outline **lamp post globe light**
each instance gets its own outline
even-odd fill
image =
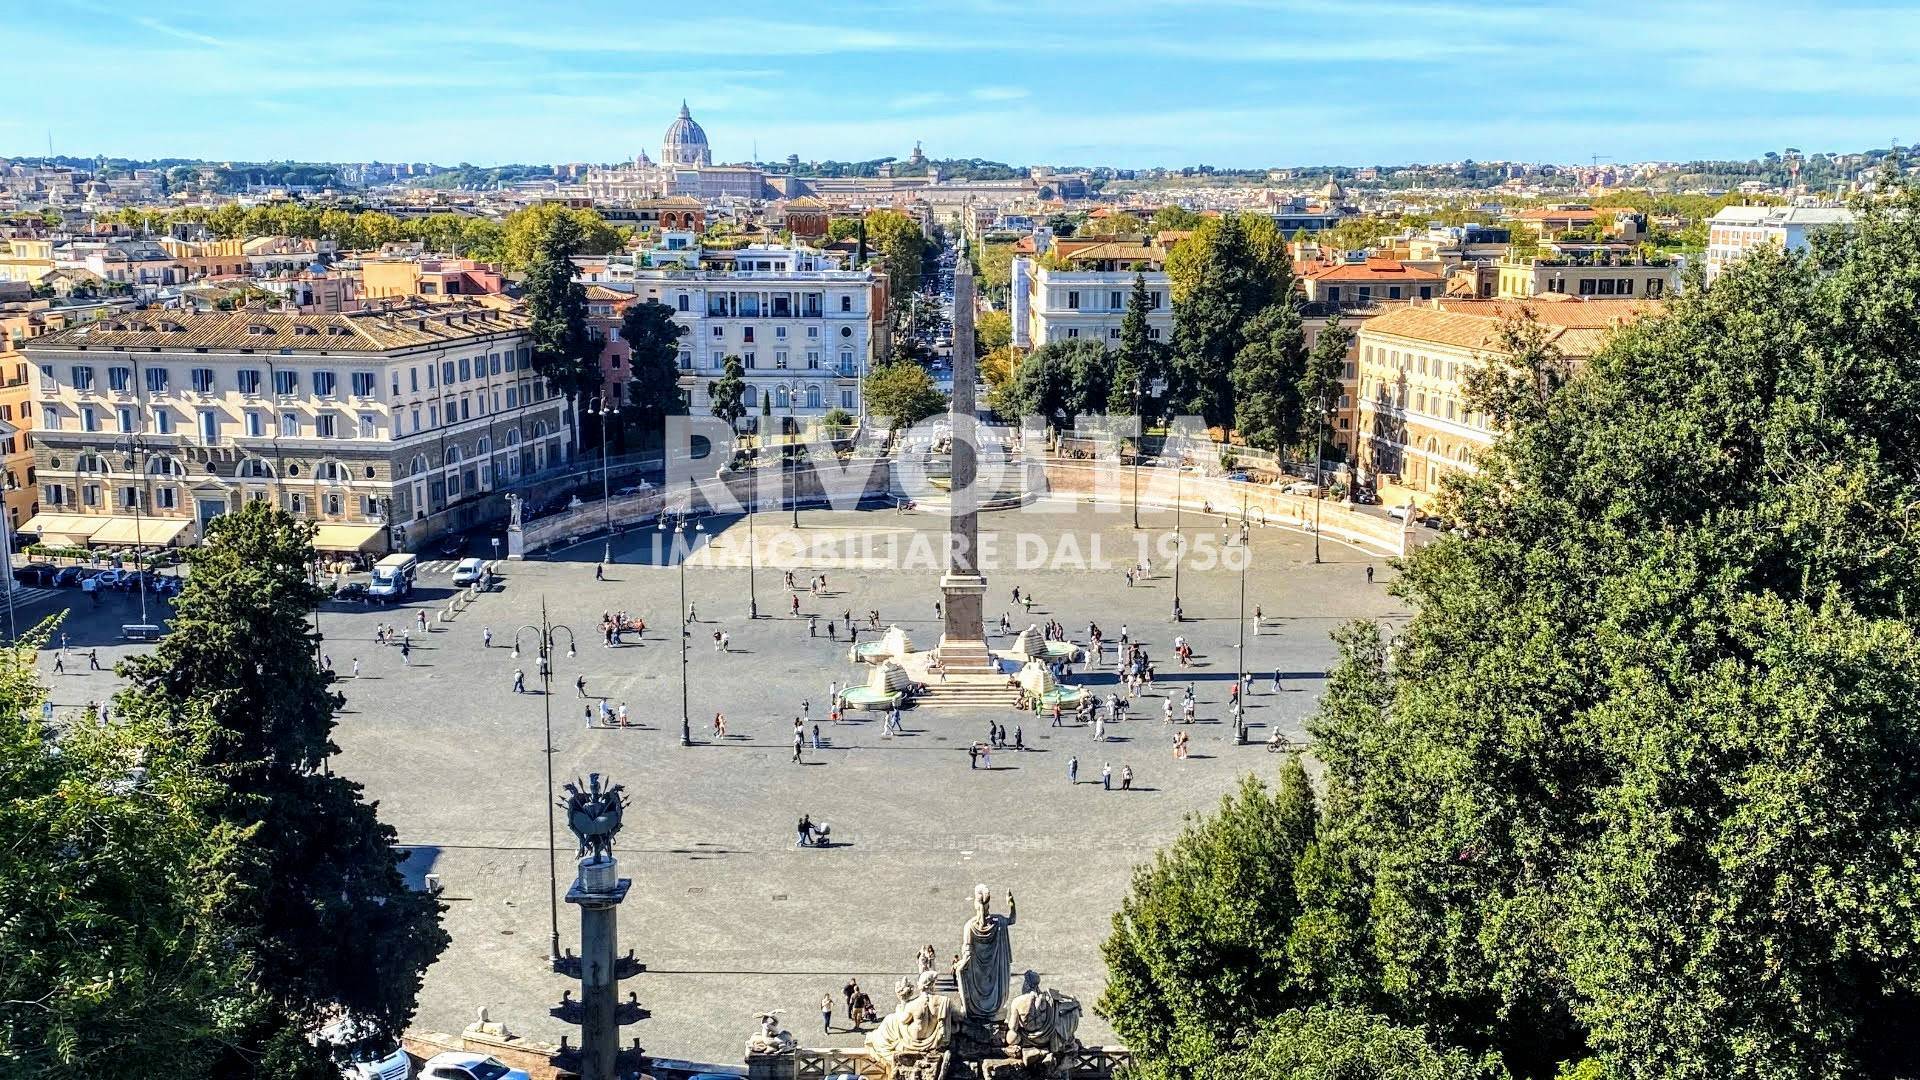
[[[559,897],[558,891],[553,770],[553,753],[551,713],[553,670],[552,653],[557,647],[559,635],[565,634],[568,658],[578,655],[574,631],[566,625],[550,623],[544,598],[542,598],[540,625],[524,624],[515,631],[512,659],[520,659],[523,639],[531,633],[534,637],[542,688],[545,771],[545,787],[542,801],[546,804],[549,846],[550,961],[560,958],[557,908]]]

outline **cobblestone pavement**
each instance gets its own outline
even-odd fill
[[[549,972],[548,825],[543,723],[550,709],[555,783],[597,770],[626,785],[633,800],[616,851],[634,887],[620,914],[622,939],[650,969],[629,984],[655,1016],[628,1031],[657,1055],[736,1062],[756,1011],[773,1010],[810,1045],[858,1045],[843,1016],[821,1034],[817,1003],[856,974],[884,1013],[920,945],[953,955],[976,881],[1019,899],[1014,962],[1088,1005],[1082,1040],[1096,1044],[1112,1034],[1091,1008],[1103,981],[1099,947],[1133,868],[1174,837],[1185,814],[1207,811],[1247,773],[1271,777],[1281,760],[1260,746],[1271,726],[1301,732],[1335,651],[1328,634],[1345,619],[1405,615],[1383,587],[1392,574],[1385,561],[1328,540],[1315,566],[1310,536],[1274,528],[1254,531],[1245,605],[1265,614],[1260,634],[1248,633],[1251,745],[1234,747],[1225,704],[1233,673],[1241,575],[1217,565],[1220,521],[1185,514],[1191,567],[1181,578],[1185,634],[1200,655],[1184,670],[1171,655],[1171,581],[1157,555],[1154,576],[1134,587],[1123,579],[1138,542],[1127,514],[985,514],[980,528],[1006,555],[987,570],[989,620],[1006,610],[1016,629],[1054,617],[1082,642],[1089,618],[1115,638],[1123,623],[1155,656],[1160,683],[1101,744],[1086,730],[1007,712],[908,710],[904,737],[882,737],[877,720],[827,722],[828,681],[853,678],[844,647],[792,615],[781,564],[761,564],[754,579],[762,618],[749,621],[743,522],[713,520],[683,575],[693,609],[687,700],[695,746],[681,747],[681,666],[672,633],[683,571],[659,564],[655,529],[623,535],[604,583],[593,579],[599,541],[505,569],[504,587],[424,635],[412,619],[445,607],[450,577],[429,571],[411,607],[322,611],[327,654],[346,681],[334,769],[362,782],[414,853],[407,871],[440,877],[453,944],[427,976],[417,1027],[458,1031],[482,1005],[513,1030],[555,1040],[569,1030],[545,1014],[567,983]],[[800,591],[801,615],[875,610],[928,647],[937,640],[937,571],[795,541],[873,533],[939,543],[940,519],[923,513],[806,511],[796,535],[781,512],[756,516],[753,547],[765,557],[809,551],[796,575],[828,574],[825,596]],[[539,689],[531,649],[541,610],[575,635],[577,656],[558,649],[552,697],[511,692],[516,667]],[[126,651],[115,639],[128,597],[70,619],[75,650],[99,644],[104,665]],[[1159,698],[1193,685],[1199,704],[1189,760],[1174,761]],[[990,768],[968,769],[967,744],[985,737],[989,718],[1019,729],[1029,750],[994,754]],[[47,675],[61,708],[107,697],[111,675]],[[601,613],[619,608],[646,618],[641,642],[609,650],[596,632]],[[792,763],[791,726],[806,700],[825,744]],[[795,849],[793,823],[802,812],[832,825],[833,848]],[[601,700],[630,709],[632,729],[587,728],[582,714]],[[381,621],[413,627],[413,663],[372,640]],[[1101,764],[1134,768],[1133,791],[1102,791]],[[1154,552],[1173,517],[1156,510],[1142,522]],[[559,824],[560,890],[571,880],[572,842]],[[577,944],[577,914],[560,904],[561,945]],[[1028,616],[1009,601],[1014,585],[1039,598]],[[724,742],[709,732],[716,710],[729,719]],[[1080,569],[1097,542],[1108,567]],[[1078,757],[1080,784],[1066,782],[1069,757]],[[1106,692],[1106,672],[1077,678]],[[713,632],[727,633],[731,651],[715,650]]]

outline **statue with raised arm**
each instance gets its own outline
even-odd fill
[[[964,929],[959,961],[955,969],[957,988],[964,1016],[972,1028],[991,1029],[997,1025],[1008,1002],[1012,960],[1011,929],[1016,919],[1014,898],[1010,891],[1007,896],[1008,912],[1004,916],[990,913],[991,892],[985,884],[979,884],[974,893],[975,914]]]

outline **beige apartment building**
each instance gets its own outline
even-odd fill
[[[1531,314],[1547,331],[1549,341],[1575,366],[1595,355],[1615,328],[1659,307],[1645,300],[1555,298],[1527,301],[1442,299],[1429,304],[1413,304],[1376,315],[1360,327],[1357,337],[1358,368],[1357,449],[1362,473],[1420,492],[1434,492],[1447,473],[1472,469],[1474,456],[1491,443],[1496,433],[1485,415],[1471,410],[1464,401],[1465,376],[1499,351],[1502,323]]]
[[[39,511],[21,530],[57,543],[155,546],[194,542],[207,521],[248,501],[269,500],[320,525],[318,545],[323,551],[370,552],[402,547],[497,514],[489,495],[564,463],[571,443],[566,405],[532,369],[526,316],[476,303],[409,304],[335,314],[145,311],[120,314],[39,337],[25,346],[32,376]]]

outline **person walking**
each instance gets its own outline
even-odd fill
[[[1070,786],[1077,786],[1078,761],[1077,756],[1070,756],[1067,766],[1067,775]]]
[[[1121,790],[1126,791],[1131,790],[1131,785],[1133,778],[1133,772],[1130,765],[1123,765],[1121,776]]]
[[[583,699],[588,696],[586,688],[586,679],[583,673],[576,678],[576,688],[578,696]]]
[[[976,742],[969,745],[970,770],[977,769],[981,748],[980,744]]]
[[[797,763],[802,763],[802,752],[804,743],[804,739],[802,731],[796,722],[793,738],[793,753],[792,762]]]
[[[617,722],[620,727],[625,728],[630,726],[628,708],[627,703],[623,702],[618,706],[617,715]]]
[[[585,727],[590,730],[594,727],[594,709],[592,705],[583,706],[583,712]]]
[[[596,563],[595,572],[595,578],[596,582],[604,581],[604,565],[600,563]]]
[[[356,680],[360,677],[360,660],[356,657],[351,660],[352,670],[352,678]]]
[[[65,652],[63,651],[56,653],[54,672],[57,674],[64,674],[65,670]]]
[[[823,1034],[832,1032],[831,1019],[833,1013],[831,995],[823,995],[821,1003],[821,1012],[823,1023]]]
[[[720,645],[722,653],[730,652],[730,632],[723,631],[720,636]]]
[[[1110,763],[1103,763],[1101,773],[1101,781],[1103,789],[1109,791],[1112,789],[1112,772]]]
[[[712,724],[712,731],[716,738],[725,739],[725,721],[724,716],[721,712],[716,712]]]
[[[97,648],[89,650],[89,670],[94,671],[102,670],[98,657]],[[329,661],[328,668],[331,671],[331,665]]]
[[[522,694],[526,692],[525,685],[525,674],[523,670],[516,669],[513,674],[513,692],[517,694]]]
[[[423,634],[430,632],[428,624],[427,612],[423,609],[417,612],[417,616],[418,624]]]
[[[1375,573],[1374,567],[1369,563],[1365,568],[1365,577],[1368,585],[1373,584]]]
[[[400,650],[403,661],[403,666],[410,667],[410,660],[411,648],[410,639],[403,639]]]
[[[483,626],[482,636],[483,638],[483,648],[492,648],[493,633],[490,626]]]
[[[333,671],[333,663],[329,654],[323,652],[321,666],[323,671],[330,673]],[[97,669],[97,660],[93,665],[93,669]]]
[[[817,751],[823,749],[819,724],[816,723],[811,726],[812,746]]]

